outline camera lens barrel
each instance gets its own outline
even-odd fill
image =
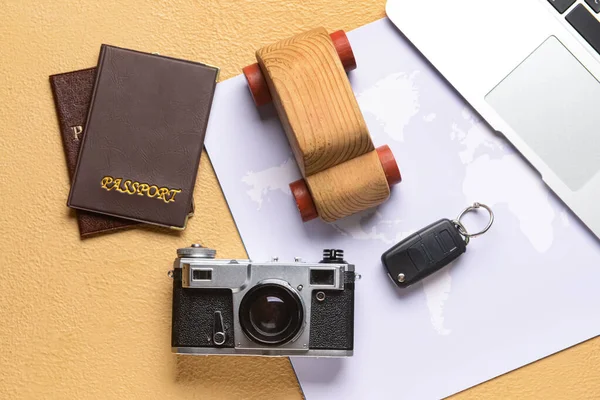
[[[242,330],[249,339],[259,344],[271,346],[275,346],[284,344],[295,338],[300,331],[304,323],[304,307],[298,294],[290,287],[284,284],[272,283],[264,283],[256,286],[249,290],[241,301],[239,311],[239,319]]]

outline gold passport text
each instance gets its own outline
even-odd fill
[[[175,196],[179,193],[181,193],[181,189],[170,189],[166,187],[161,188],[157,186],[130,180],[124,180],[121,178],[114,178],[110,176],[105,176],[101,181],[101,187],[108,191],[114,190],[120,193],[131,195],[135,195],[146,196],[152,198],[156,198],[167,203],[175,202]]]

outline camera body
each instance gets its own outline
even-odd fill
[[[191,247],[180,249],[171,274],[173,282],[172,329],[172,352],[180,354],[344,357],[352,355],[354,334],[354,289],[356,276],[354,265],[344,262],[342,250],[325,250],[323,260],[318,263],[306,263],[298,259],[291,263],[279,262],[277,258],[265,263],[254,263],[249,260],[214,259],[216,251],[195,245]]]

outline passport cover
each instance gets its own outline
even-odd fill
[[[219,70],[208,65],[104,45],[100,53],[96,79],[80,152],[67,206],[74,208],[184,230],[188,217],[207,124]]]
[[[75,171],[86,119],[93,92],[97,68],[86,69],[53,75],[49,77],[55,103],[66,159],[69,178],[71,181]],[[97,234],[134,226],[139,224],[138,222],[80,210],[76,210],[79,231],[82,238]],[[194,206],[193,201],[189,214],[193,214]]]
[[[92,95],[96,72],[96,68],[90,68],[71,72],[53,75],[49,77],[54,98],[67,165],[69,179],[72,180],[75,170],[85,123]],[[138,222],[77,210],[77,219],[80,236],[84,238],[94,234],[111,231],[136,225]]]

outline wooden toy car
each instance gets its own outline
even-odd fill
[[[329,223],[380,204],[390,197],[390,186],[401,182],[401,177],[395,158],[387,145],[375,149],[346,73],[356,68],[356,61],[346,34],[340,30],[329,35],[324,28],[318,28],[259,49],[256,53],[257,63],[242,69],[256,105],[260,106],[273,102],[277,111],[300,170],[304,179],[289,184],[304,222],[319,217]]]

